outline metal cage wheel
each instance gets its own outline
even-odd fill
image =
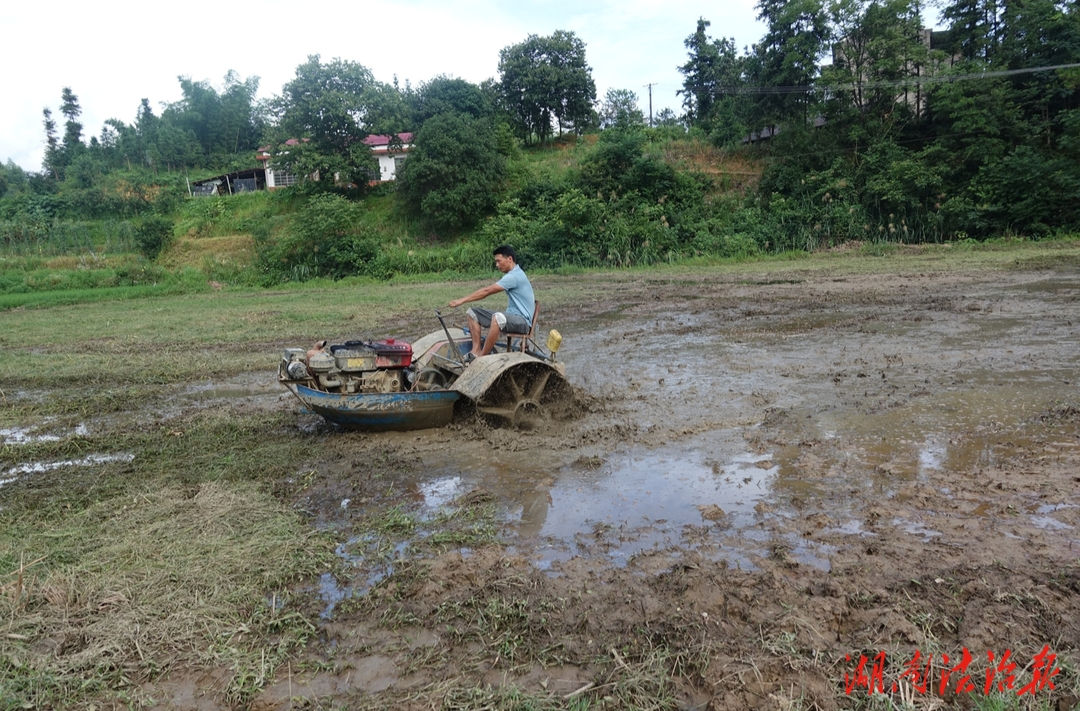
[[[503,374],[484,400],[477,405],[478,412],[507,420],[517,427],[533,427],[551,419],[551,404],[560,397],[563,384],[561,376],[548,368],[538,369],[525,366],[510,369]]]

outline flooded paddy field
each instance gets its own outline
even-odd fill
[[[15,491],[34,477],[141,461],[147,451],[74,451],[47,461],[16,455],[79,431],[85,435],[116,420],[162,433],[189,432],[191,414],[207,409],[273,421],[264,436],[291,443],[267,488],[329,546],[320,564],[262,604],[304,617],[310,632],[244,696],[228,696],[236,669],[209,657],[144,679],[137,687],[142,704],[156,708],[613,708],[778,709],[899,708],[1073,709],[1080,700],[1080,269],[854,275],[806,272],[781,278],[693,275],[581,276],[592,296],[545,306],[541,327],[558,327],[575,399],[568,411],[526,431],[496,427],[462,409],[449,427],[418,432],[369,434],[338,430],[275,389],[270,369],[164,386],[151,407],[1,428],[5,454],[0,490]],[[1015,664],[1011,689],[1001,659],[1006,652]]]

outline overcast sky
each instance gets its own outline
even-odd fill
[[[574,31],[583,41],[600,98],[611,87],[637,92],[642,110],[648,115],[648,90],[645,85],[653,82],[653,113],[667,106],[681,114],[679,65],[686,61],[685,38],[694,32],[699,15],[711,21],[710,35],[733,37],[739,49],[760,39],[765,29],[755,20],[754,0],[732,0],[711,4],[681,0],[519,0],[512,2],[449,0],[360,0],[309,4],[263,0],[163,4],[124,0],[16,2],[0,1],[0,31],[7,61],[0,75],[0,163],[10,159],[27,170],[40,171],[44,147],[42,108],[51,107],[61,136],[64,118],[59,113],[62,88],[69,85],[80,100],[85,141],[98,134],[109,117],[133,124],[140,101],[145,96],[160,116],[160,105],[180,99],[178,75],[209,81],[219,90],[227,70],[236,70],[241,78],[260,77],[260,99],[276,95],[310,54],[355,61],[369,68],[378,80],[420,83],[443,73],[477,83],[497,75],[498,51],[533,34],[548,35],[559,29]]]

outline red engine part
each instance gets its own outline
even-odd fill
[[[383,341],[370,343],[369,346],[375,350],[377,368],[406,368],[412,363],[412,348],[410,344],[402,342],[397,342],[393,339],[387,339]]]

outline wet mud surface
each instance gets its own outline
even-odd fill
[[[529,431],[496,428],[463,414],[448,428],[423,432],[366,434],[337,431],[276,393],[261,393],[258,407],[290,409],[312,441],[312,460],[279,490],[318,525],[338,535],[341,567],[306,588],[321,611],[318,641],[255,700],[255,709],[320,707],[479,708],[480,689],[513,687],[555,699],[589,698],[600,708],[618,708],[629,699],[670,698],[684,708],[854,708],[867,702],[867,688],[844,689],[860,658],[886,652],[885,689],[899,703],[905,693],[904,664],[916,654],[958,657],[969,649],[976,691],[957,696],[954,682],[915,698],[967,709],[982,692],[989,652],[1017,659],[1016,690],[1033,679],[1033,656],[1048,644],[1063,672],[1038,694],[1052,709],[1077,704],[1080,625],[1080,274],[1057,271],[965,276],[855,276],[759,283],[639,280],[605,284],[596,302],[546,310],[542,328],[558,327],[565,339],[560,355],[577,396],[572,415]],[[419,528],[448,511],[474,511],[495,510],[492,535],[435,545],[404,534],[377,555],[360,532],[390,508],[411,515]],[[229,385],[182,397],[231,397]]]

